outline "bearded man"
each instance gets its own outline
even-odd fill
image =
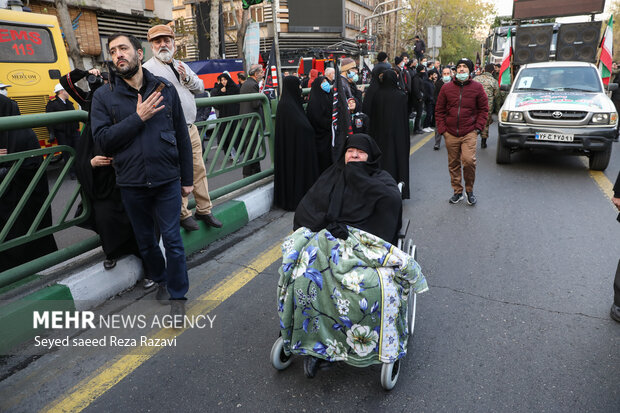
[[[174,32],[169,25],[157,25],[148,30],[147,38],[151,46],[153,57],[144,63],[144,67],[155,75],[165,78],[175,87],[179,96],[185,117],[192,145],[193,163],[193,192],[196,203],[195,219],[188,207],[188,198],[184,196],[180,213],[180,224],[187,231],[192,231],[200,229],[196,219],[202,220],[206,225],[217,228],[221,228],[223,224],[212,215],[212,203],[209,195],[205,164],[203,160],[202,145],[198,129],[194,124],[196,117],[197,110],[195,102],[195,96],[204,92],[204,85],[202,80],[184,63],[173,58],[176,49]]]
[[[174,86],[165,79],[154,75],[142,67],[143,52],[140,41],[132,35],[116,33],[109,37],[108,50],[112,63],[110,68],[113,75],[109,86],[99,87],[94,94],[90,112],[93,137],[105,156],[112,157],[116,176],[116,184],[120,188],[122,200],[134,231],[147,274],[158,284],[157,299],[162,304],[171,304],[171,314],[177,320],[185,315],[185,296],[189,285],[183,241],[180,234],[179,213],[182,197],[188,196],[193,190],[192,150],[185,117],[178,94]],[[155,223],[163,239],[166,256],[165,261],[158,243]]]

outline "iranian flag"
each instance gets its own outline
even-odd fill
[[[512,54],[512,42],[511,29],[509,28],[507,32],[507,39],[504,48],[503,56],[501,65],[500,69],[499,80],[499,85],[511,85],[511,76],[510,69]]]
[[[610,79],[612,70],[613,40],[613,16],[611,16],[605,31],[603,39],[601,43],[602,46],[600,58],[599,69],[604,84],[607,85],[610,83]]]

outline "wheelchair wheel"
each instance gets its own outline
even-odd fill
[[[382,365],[381,376],[381,383],[382,387],[386,390],[392,390],[395,386],[398,379],[400,368],[400,359],[392,363],[385,363]]]
[[[283,370],[287,368],[291,364],[292,360],[292,355],[287,356],[284,352],[283,347],[283,338],[279,337],[275,342],[272,347],[270,356],[273,367],[278,370]]]
[[[414,331],[415,323],[416,312],[417,302],[417,295],[411,291],[408,300],[408,325],[409,335],[412,336]],[[410,239],[407,244],[407,253],[413,257],[417,262],[417,249],[412,240]]]

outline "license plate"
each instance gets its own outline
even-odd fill
[[[555,141],[566,142],[573,142],[574,140],[574,135],[572,134],[547,133],[543,132],[537,132],[535,136],[536,141],[537,140]]]

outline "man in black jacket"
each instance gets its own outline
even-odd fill
[[[171,303],[171,316],[185,316],[184,299],[189,286],[183,242],[180,233],[179,212],[181,208],[181,197],[189,195],[193,189],[193,170],[191,142],[180,100],[175,88],[169,81],[155,76],[141,66],[143,52],[140,41],[133,36],[116,33],[109,37],[108,49],[116,76],[109,85],[98,88],[93,97],[91,108],[91,125],[94,139],[106,156],[113,158],[113,164],[125,209],[133,227],[141,255],[151,279],[159,284],[157,299],[162,304]],[[163,256],[156,237],[155,222],[159,228],[166,251],[166,261]]]
[[[441,72],[441,75],[435,84],[434,97],[434,101],[437,102],[440,91],[444,84],[452,81],[452,70],[448,67],[444,67]],[[435,137],[434,150],[439,150],[441,141],[442,135],[435,130]]]
[[[50,142],[57,141],[59,145],[66,145],[75,149],[79,135],[79,123],[75,121],[48,126],[50,138]],[[73,102],[69,101],[69,95],[59,82],[54,88],[55,98],[49,101],[46,106],[46,113],[48,113],[74,110]],[[65,163],[69,161],[71,155],[67,152],[63,151],[62,155],[62,159],[64,159]],[[71,179],[76,179],[73,165],[70,170],[70,175]]]
[[[416,68],[411,65],[413,70],[408,71],[411,75],[411,91],[409,95],[409,101],[410,111],[416,111],[413,134],[419,134],[423,133],[420,122],[424,106],[424,102],[423,83],[422,77],[418,75]]]
[[[617,270],[615,275],[614,284],[614,301],[611,308],[610,314],[611,318],[617,322],[620,322],[620,261],[619,259]],[[614,193],[612,200],[617,209],[620,211],[620,172],[619,172],[613,189]],[[620,214],[617,219],[620,221]]]

